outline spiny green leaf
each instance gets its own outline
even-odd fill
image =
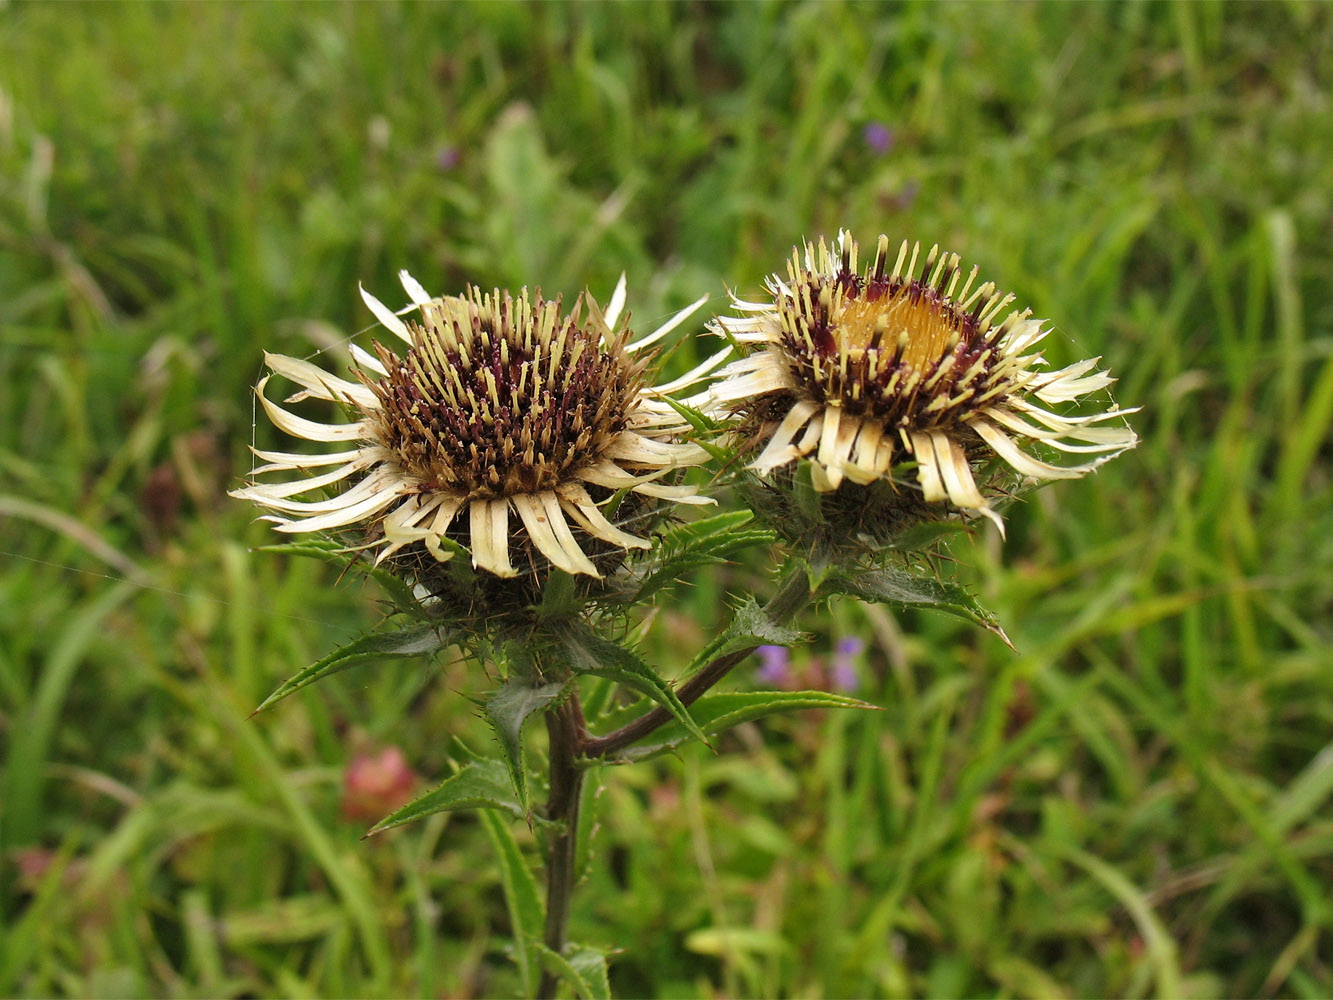
[[[577,672],[608,678],[649,698],[672,714],[689,733],[706,743],[706,738],[691,718],[689,713],[669,684],[649,665],[630,649],[580,628],[571,628],[565,632],[565,646],[570,658],[570,666]]]
[[[446,751],[448,758],[452,761],[466,763],[489,759],[471,749],[456,735],[450,735]]]
[[[515,944],[514,957],[524,984],[524,995],[532,996],[537,989],[540,967],[544,918],[536,882],[502,814],[485,809],[479,815],[495,852],[500,871],[502,886]]]
[[[344,566],[349,566],[356,562],[366,546],[350,548],[330,539],[312,538],[297,542],[260,546],[255,551],[270,553],[287,554],[318,559]],[[383,567],[368,567],[366,572],[379,583],[389,595],[394,606],[403,612],[424,618],[426,613],[415,596],[410,585]],[[456,544],[445,538],[445,544]]]
[[[926,574],[893,567],[881,567],[875,569],[859,571],[838,571],[829,574],[820,587],[820,596],[839,594],[855,597],[866,602],[930,608],[973,622],[992,632],[1013,649],[1012,644],[992,612],[986,609],[963,587]]]
[[[747,648],[766,644],[788,646],[799,642],[802,638],[802,632],[775,622],[752,597],[747,597],[733,615],[732,620],[725,630],[702,648],[685,670],[685,676],[689,676],[713,659]]]
[[[657,559],[647,567],[652,571],[643,578],[631,599],[632,603],[640,603],[658,592],[692,569],[724,563],[731,556],[749,546],[771,544],[776,535],[768,529],[745,527],[754,517],[749,510],[724,513],[674,527],[664,533],[657,549]]]
[[[485,716],[497,733],[517,799],[525,815],[529,812],[525,764],[522,743],[522,728],[532,714],[545,708],[562,697],[566,689],[564,683],[550,683],[534,687],[523,678],[515,677],[487,698],[484,705]]]
[[[663,533],[662,544],[666,546],[682,547],[707,538],[724,536],[729,532],[753,520],[753,514],[748,510],[740,510],[720,513],[675,525]]]
[[[687,553],[672,557],[662,562],[657,570],[645,578],[628,602],[632,604],[640,604],[672,584],[692,570],[711,565],[721,565],[727,562],[724,557],[705,553]]]
[[[566,618],[576,614],[584,604],[578,595],[575,578],[571,575],[554,569],[548,577],[542,592],[542,596],[538,609],[538,616],[544,619]]]
[[[543,965],[549,972],[565,980],[581,1000],[610,1000],[610,991],[605,952],[590,946],[568,944],[564,955],[558,954],[543,944],[536,947]]]
[[[585,1000],[610,1000],[610,990],[608,978],[607,959],[605,951],[589,946],[573,944],[567,946],[566,951],[570,965],[580,976],[588,988],[588,992],[584,993]]]
[[[467,763],[455,774],[435,789],[421,796],[380,821],[368,832],[367,836],[414,821],[439,812],[469,809],[502,810],[520,818],[526,813],[515,796],[506,764],[496,759],[484,759]]]
[[[282,684],[257,707],[252,714],[257,714],[302,688],[329,675],[378,659],[408,657],[437,652],[452,642],[454,638],[435,625],[425,624],[396,630],[374,630],[367,632],[295,674]]]
[[[825,535],[815,536],[808,552],[797,557],[804,567],[811,592],[818,592],[830,575],[839,571],[839,563],[843,556],[837,544]]]
[[[411,585],[382,566],[370,570],[370,575],[384,590],[388,594],[390,602],[394,608],[419,620],[429,620],[430,612],[422,606]]]
[[[811,474],[812,463],[803,460],[792,479],[792,498],[797,510],[811,524],[822,524],[825,520],[823,513],[823,497],[815,488]]]
[[[968,525],[957,519],[943,519],[935,521],[924,521],[907,528],[894,536],[889,548],[901,552],[925,552],[934,548],[937,543],[950,536],[969,531]]]
[[[810,709],[848,708],[879,711],[879,707],[855,698],[824,691],[758,691],[754,692],[731,692],[707,695],[692,703],[691,713],[700,728],[709,735],[715,735],[740,724],[774,714]],[[618,762],[639,760],[673,750],[695,738],[673,721],[652,734],[651,742],[638,743],[615,758]]]
[[[257,552],[298,555],[333,562],[346,562],[354,555],[344,546],[329,539],[310,537],[297,542],[282,543],[259,546],[253,550]]]

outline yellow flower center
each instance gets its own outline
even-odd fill
[[[887,347],[898,342],[900,334],[906,333],[906,342],[899,353],[903,366],[916,370],[922,370],[939,362],[955,342],[960,323],[956,313],[939,300],[907,294],[907,289],[900,289],[897,294],[889,293],[872,300],[868,297],[844,299],[843,310],[830,322],[831,330],[840,351],[853,360],[859,360],[878,338],[878,344]]]
[[[818,265],[809,269],[793,258],[785,285],[791,292],[778,297],[774,348],[807,398],[859,415],[872,416],[897,427],[932,427],[955,422],[972,408],[1006,391],[1009,367],[998,347],[1000,337],[1027,314],[1012,313],[1002,325],[993,325],[996,314],[1013,299],[999,294],[990,282],[972,290],[976,270],[964,282],[957,257],[932,250],[919,272],[916,267],[918,246],[905,270],[906,244],[894,269],[886,270],[887,241],[882,239],[874,264],[863,272],[856,271],[854,245],[836,257],[820,245]]]

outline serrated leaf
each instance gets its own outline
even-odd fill
[[[691,551],[726,551],[735,547],[738,539],[765,538],[774,537],[772,532],[767,528],[746,527],[754,517],[748,509],[715,515],[696,521],[677,525],[665,532],[658,546],[671,555]]]
[[[564,955],[558,954],[543,944],[536,947],[544,968],[551,973],[565,980],[581,1000],[611,1000],[605,952],[589,946],[571,944],[566,946]]]
[[[798,559],[803,566],[812,592],[818,592],[828,577],[838,569],[837,565],[840,555],[837,545],[830,539],[821,536],[815,540],[809,553]]]
[[[518,802],[525,816],[529,811],[525,765],[522,744],[522,732],[524,724],[532,714],[545,708],[562,697],[566,689],[564,683],[551,683],[534,687],[523,678],[515,677],[488,697],[484,704],[484,713],[497,734]]]
[[[706,664],[719,657],[750,647],[765,645],[791,646],[802,640],[802,632],[774,621],[752,597],[747,597],[733,615],[732,620],[725,630],[702,648],[685,670],[685,676],[689,676]]]
[[[473,751],[456,735],[450,735],[446,752],[450,760],[457,762],[473,762],[488,759]]]
[[[536,993],[540,970],[544,916],[535,879],[503,817],[499,813],[488,810],[480,814],[482,824],[492,844],[500,871],[502,887],[514,942],[514,958],[524,985],[524,996],[532,996]]]
[[[643,578],[633,596],[632,603],[641,603],[661,590],[689,571],[703,566],[723,564],[731,556],[745,548],[755,545],[770,544],[777,536],[768,529],[743,527],[754,517],[748,509],[720,514],[697,521],[676,526],[664,534],[657,548],[656,559],[650,566],[651,573]]]
[[[437,626],[425,624],[392,631],[374,630],[367,632],[295,674],[282,684],[257,707],[252,714],[257,714],[302,688],[320,679],[364,663],[383,658],[401,658],[436,652],[452,642],[452,638]]]
[[[611,995],[609,984],[606,952],[590,946],[571,945],[567,947],[569,963],[588,986],[588,991],[583,995],[586,1000],[610,1000]]]
[[[898,552],[924,552],[930,550],[940,541],[955,534],[966,533],[970,528],[960,520],[952,519],[935,521],[926,521],[911,526],[895,535],[888,547]]]
[[[723,533],[748,522],[753,519],[753,514],[747,510],[739,510],[720,513],[674,526],[663,534],[662,545],[683,545],[689,540]]]
[[[649,665],[630,649],[594,634],[588,630],[571,628],[565,632],[565,647],[570,657],[570,666],[577,672],[607,678],[645,696],[664,708],[688,731],[703,742],[708,742],[670,685]]]
[[[823,496],[815,487],[812,476],[812,462],[802,461],[792,479],[792,500],[798,512],[811,524],[823,524],[825,520],[823,513]]]
[[[524,810],[515,796],[506,765],[499,760],[489,758],[467,763],[455,774],[435,789],[419,797],[378,822],[366,835],[369,836],[441,812],[471,809],[500,810],[519,818],[525,815]]]
[[[726,551],[730,552],[742,547],[753,545],[770,543],[776,540],[777,534],[770,529],[761,528],[757,529],[749,529],[732,533],[727,540]]]
[[[543,619],[560,618],[567,618],[577,613],[584,604],[578,595],[574,576],[558,570],[552,570],[542,591],[542,597],[538,607],[538,616]]]
[[[331,561],[345,561],[348,555],[345,547],[328,540],[316,538],[308,538],[298,542],[269,544],[255,547],[254,552],[278,554],[291,554]]]
[[[411,585],[383,567],[370,569],[369,574],[389,596],[390,603],[398,610],[420,620],[430,619],[430,612],[423,607]]]
[[[892,567],[853,572],[841,572],[830,574],[820,587],[820,595],[842,594],[873,603],[884,603],[902,606],[927,607],[970,621],[994,633],[1012,649],[1012,644],[993,613],[983,607],[965,588],[932,576]]]
[[[706,553],[685,553],[668,558],[661,563],[660,568],[645,578],[633,595],[629,603],[641,604],[675,582],[689,571],[711,565],[723,565],[727,560],[723,557]]]
[[[879,711],[879,706],[848,696],[822,691],[757,691],[753,692],[729,692],[703,696],[691,705],[691,712],[699,727],[708,735],[715,735],[742,723],[756,720],[769,715],[809,709],[857,709]],[[650,742],[642,742],[627,749],[617,757],[616,761],[637,761],[673,750],[695,738],[673,721],[655,732]]]
[[[288,554],[318,559],[344,566],[353,564],[366,546],[349,548],[329,539],[312,538],[297,542],[260,546],[256,551],[267,553]],[[383,567],[370,567],[365,571],[384,588],[396,608],[421,618],[426,616],[410,585]]]

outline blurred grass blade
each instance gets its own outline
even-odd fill
[[[70,613],[61,636],[47,654],[41,674],[27,712],[9,727],[9,738],[0,797],[0,849],[6,850],[32,842],[39,836],[44,824],[41,799],[45,770],[63,705],[79,666],[98,637],[106,619],[140,589],[136,583],[122,581]]]
[[[1333,743],[1328,743],[1273,801],[1268,815],[1275,833],[1284,834],[1297,825],[1315,815],[1333,791]]]
[[[1157,994],[1163,1000],[1172,1000],[1186,995],[1183,989],[1175,940],[1154,911],[1142,891],[1132,884],[1120,871],[1098,858],[1068,844],[1053,844],[1055,850],[1086,871],[1124,906],[1138,927],[1156,972]]]
[[[75,851],[73,836],[54,853],[47,869],[35,886],[31,886],[31,894],[22,912],[17,915],[6,914],[0,925],[0,996],[19,996],[25,992],[15,988],[23,980],[34,962],[39,961],[44,949],[40,945],[48,928],[58,921],[61,903],[68,898],[67,872]]]
[[[64,536],[104,562],[129,580],[141,586],[148,586],[149,576],[135,561],[107,542],[91,528],[75,518],[41,503],[36,503],[16,496],[0,495],[0,516],[25,519],[44,526]]]
[[[376,984],[387,984],[391,975],[390,946],[383,921],[377,916],[374,895],[367,872],[354,852],[338,850],[330,835],[297,788],[292,776],[281,765],[254,725],[249,724],[229,707],[219,714],[235,744],[257,774],[261,776],[290,818],[299,841],[322,869],[352,919]]]
[[[483,810],[479,815],[493,848],[499,866],[501,881],[515,946],[514,957],[524,984],[524,994],[530,996],[535,992],[540,974],[540,953],[544,922],[544,916],[535,879],[502,815],[492,810]]]

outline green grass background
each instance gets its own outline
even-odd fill
[[[611,984],[621,996],[1327,996],[1333,993],[1333,490],[1329,466],[1333,394],[1333,66],[1333,10],[1324,4],[1070,4],[6,5],[0,16],[0,996],[503,996],[517,990],[496,866],[474,818],[442,817],[368,842],[338,811],[345,765],[362,749],[398,744],[426,783],[447,775],[450,739],[488,745],[470,701],[489,682],[461,663],[386,665],[337,676],[250,722],[246,715],[278,681],[376,619],[378,594],[322,565],[249,551],[270,534],[225,493],[248,470],[247,443],[281,444],[251,404],[262,348],[304,356],[368,325],[356,281],[393,299],[398,267],[442,293],[471,282],[606,294],[623,268],[641,327],[701,293],[754,292],[800,237],[851,230],[942,242],[1053,320],[1052,361],[1104,355],[1143,443],[1090,479],[1054,485],[1008,513],[1008,542],[986,530],[955,543],[956,573],[999,612],[1019,652],[948,618],[836,606],[810,619],[806,668],[842,635],[866,639],[862,694],[886,708],[872,716],[798,716],[740,730],[717,757],[702,751],[604,774],[592,872],[577,896],[573,937],[617,949]],[[719,599],[747,578],[715,573],[664,605],[648,646],[664,656],[717,626]],[[893,132],[885,153],[864,140],[870,122]]]

